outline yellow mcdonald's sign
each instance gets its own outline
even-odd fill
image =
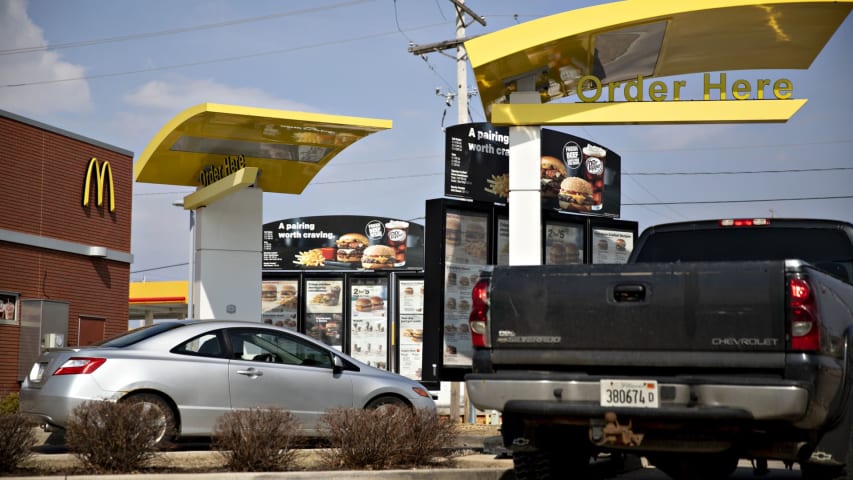
[[[109,212],[115,212],[115,197],[113,177],[111,170],[110,164],[107,160],[101,164],[99,169],[99,163],[96,157],[92,157],[88,165],[85,179],[82,206],[88,206],[90,198],[90,189],[92,176],[92,172],[95,171],[95,180],[97,184],[97,206],[103,206],[104,183],[107,178],[109,179]]]

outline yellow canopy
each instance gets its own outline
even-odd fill
[[[596,75],[603,84],[637,78],[638,74],[646,78],[719,71],[753,69],[807,69],[852,9],[853,0],[701,0],[679,1],[649,0],[626,0],[561,13],[521,24],[466,41],[465,47],[473,69],[486,114],[491,115],[491,105],[507,102],[519,79],[533,76],[543,103],[575,94],[578,81],[584,75]]]
[[[392,122],[387,120],[309,113],[205,103],[190,108],[178,114],[157,133],[140,156],[134,167],[135,180],[140,182],[199,187],[221,178],[233,172],[234,166],[258,168],[257,186],[266,192],[298,194],[302,192],[313,177],[335,156],[348,146],[374,132],[391,128]]]

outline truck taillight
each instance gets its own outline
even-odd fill
[[[106,362],[106,358],[88,357],[71,357],[62,364],[53,374],[54,375],[90,374]]]
[[[816,351],[820,349],[820,328],[817,307],[811,287],[804,278],[791,278],[789,284],[789,302],[788,311],[791,335],[791,349],[795,351]]]
[[[727,227],[737,227],[760,226],[766,226],[770,225],[770,220],[765,218],[753,218],[751,219],[747,218],[745,219],[723,219],[718,222],[720,226]]]
[[[488,279],[481,279],[475,285],[472,291],[472,309],[469,318],[469,325],[471,333],[471,339],[473,347],[482,347],[487,348],[491,347],[490,337],[488,327],[488,317],[489,299],[488,297],[489,283]]]

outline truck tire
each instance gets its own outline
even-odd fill
[[[801,462],[800,467],[804,479],[825,480],[853,480],[853,429],[851,429],[850,437],[847,442],[847,448],[845,458],[845,465],[841,466],[825,465],[806,462]]]
[[[716,480],[729,478],[736,469],[739,458],[733,454],[723,453],[725,454],[684,454],[678,455],[674,454],[654,456],[649,457],[649,461],[659,470],[665,473],[674,480]]]
[[[539,449],[535,450],[514,451],[512,454],[515,478],[517,480],[553,480],[563,478],[586,478],[585,474],[589,468],[589,455],[550,449]]]

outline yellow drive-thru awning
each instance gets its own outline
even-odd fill
[[[153,282],[131,282],[129,289],[129,320],[155,319],[171,319],[186,318],[188,310],[187,303],[189,285],[187,281],[157,281]]]
[[[388,120],[331,115],[205,103],[187,109],[168,122],[152,139],[134,166],[135,180],[139,182],[198,187],[203,187],[246,167],[258,168],[255,184],[265,192],[299,194],[319,170],[346,147],[374,132],[391,128],[392,122]]]
[[[543,103],[573,95],[577,92],[579,79],[588,75],[598,77],[603,85],[642,77],[646,79],[716,71],[808,68],[853,8],[853,0],[699,0],[681,1],[659,0],[626,0],[566,12],[538,19],[468,40],[465,44],[485,111],[490,117],[494,106],[508,102],[510,93],[519,89],[519,80],[533,81]],[[582,117],[573,117],[573,123],[583,123]]]

